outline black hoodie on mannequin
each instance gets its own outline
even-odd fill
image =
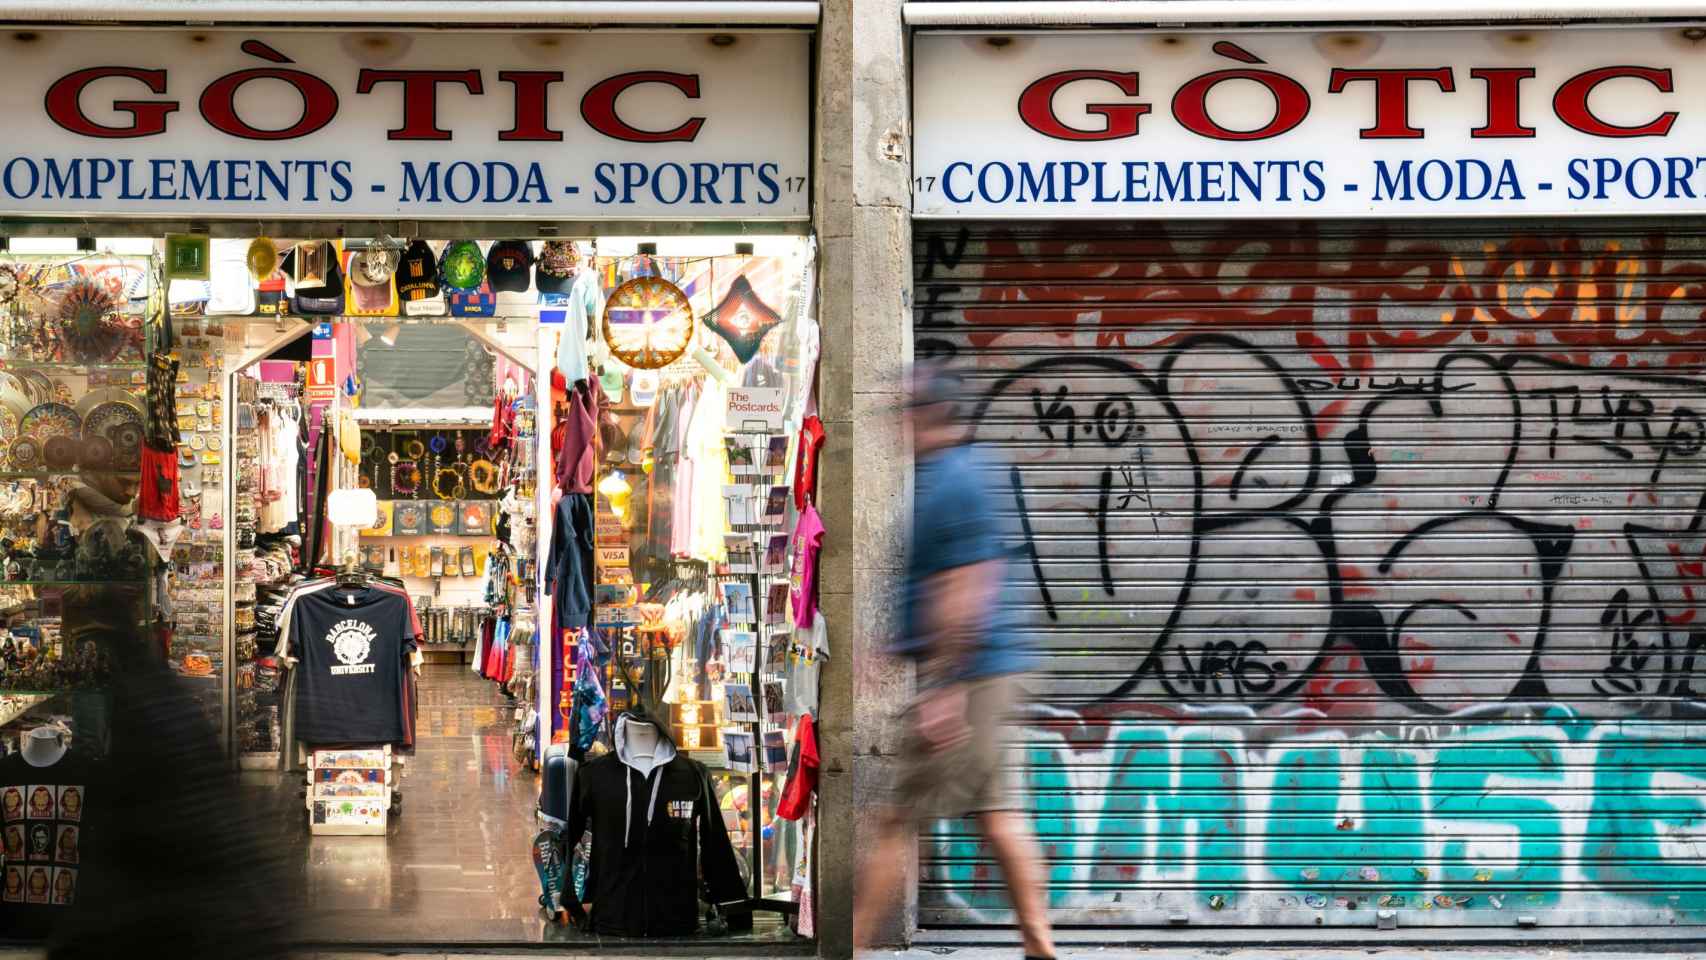
[[[614,751],[583,764],[577,773],[564,840],[571,848],[588,828],[592,836],[587,896],[592,904],[590,927],[596,933],[632,937],[683,936],[697,932],[701,884],[711,902],[724,903],[746,900],[746,892],[705,765],[680,755],[660,729],[654,757],[636,756],[630,746],[630,725],[644,722],[625,714],[616,719]],[[571,915],[586,927],[580,904],[565,896]]]

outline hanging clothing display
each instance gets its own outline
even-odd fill
[[[545,575],[546,587],[553,599],[553,610],[558,631],[587,626],[592,608],[592,593],[594,526],[591,497],[587,494],[564,493],[556,508],[552,531],[552,546]]]
[[[397,592],[372,586],[345,587],[332,580],[293,593],[286,606],[283,640],[298,659],[295,738],[306,744],[401,743],[410,738],[406,731],[409,714],[405,659],[413,652],[419,629],[407,597]]]
[[[744,900],[744,886],[705,765],[682,756],[657,726],[625,714],[616,720],[613,751],[583,764],[577,773],[566,838],[571,846],[589,829],[592,839],[588,897],[593,907],[588,918],[575,897],[566,905],[575,919],[599,934],[637,937],[690,935],[698,929],[700,892],[713,904]],[[656,741],[651,757],[636,749],[636,725],[647,727]]]

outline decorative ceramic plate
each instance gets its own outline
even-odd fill
[[[39,468],[41,464],[41,444],[33,438],[26,436],[21,436],[12,443],[10,449],[10,460],[12,468],[19,471],[31,471]]]
[[[81,440],[74,435],[54,435],[46,438],[42,444],[43,459],[50,470],[66,470],[76,465],[83,448]]]
[[[141,402],[136,393],[123,387],[111,386],[89,390],[75,405],[76,412],[87,422],[90,412],[103,405],[115,402],[126,402],[140,409]]]
[[[649,370],[662,368],[680,358],[691,346],[694,329],[693,310],[685,294],[672,282],[656,276],[631,279],[616,289],[607,300],[602,319],[603,334],[613,356],[630,367]]]
[[[50,402],[37,405],[24,415],[20,424],[20,432],[45,443],[50,436],[81,436],[81,420],[74,409],[64,404]]]
[[[103,402],[90,409],[83,418],[81,434],[84,438],[99,437],[111,440],[115,429],[121,426],[131,425],[140,429],[143,423],[143,412],[133,399],[126,399]]]
[[[18,371],[16,375],[22,382],[31,401],[32,405],[53,402],[56,393],[54,381],[44,371],[31,369]]]
[[[82,452],[79,459],[81,464],[86,467],[101,469],[113,466],[114,447],[110,440],[103,436],[85,436],[82,446]]]

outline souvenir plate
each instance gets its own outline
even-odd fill
[[[76,411],[87,423],[90,413],[99,407],[112,403],[127,403],[140,409],[140,401],[135,393],[122,387],[105,387],[88,391],[75,405]]]
[[[134,401],[128,399],[101,403],[93,408],[83,419],[82,435],[85,439],[99,437],[116,441],[114,433],[124,427],[133,427],[140,431],[143,424],[143,412]]]
[[[15,374],[22,383],[30,400],[32,405],[50,402],[55,398],[55,383],[41,370],[28,369],[19,371]]]
[[[41,464],[41,444],[31,437],[21,436],[11,444],[9,459],[14,470],[21,471],[31,471],[39,468]]]
[[[64,404],[52,402],[38,404],[24,415],[20,424],[20,432],[45,443],[48,438],[58,436],[80,437],[81,433],[81,420],[74,409]]]

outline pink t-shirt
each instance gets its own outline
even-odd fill
[[[791,600],[795,626],[808,627],[813,624],[816,611],[816,567],[821,543],[825,530],[814,506],[807,505],[799,517],[795,528],[791,569]]]

